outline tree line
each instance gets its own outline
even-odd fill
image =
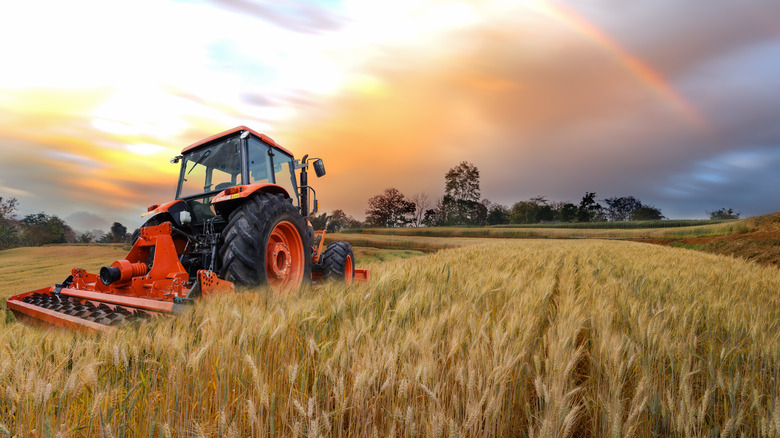
[[[347,228],[380,227],[484,225],[587,222],[652,220],[665,219],[660,209],[643,203],[633,196],[613,197],[604,199],[602,204],[597,201],[596,192],[586,192],[578,203],[549,201],[543,196],[538,196],[506,206],[481,198],[479,170],[473,164],[463,161],[445,173],[445,195],[432,201],[426,193],[418,193],[408,197],[395,188],[387,188],[384,192],[369,198],[366,221],[362,222],[338,209],[329,214],[324,212],[309,219],[315,229],[326,229],[330,232],[338,232]],[[14,247],[64,243],[125,243],[130,241],[130,234],[125,226],[118,222],[113,223],[108,233],[97,230],[90,232],[77,232],[57,216],[41,212],[17,218],[18,199],[0,197],[0,250]],[[730,209],[722,208],[707,213],[711,219],[739,219],[740,213]]]
[[[118,222],[114,222],[109,232],[97,237],[98,231],[90,232],[77,232],[56,215],[50,215],[43,212],[27,215],[21,218],[17,218],[18,200],[14,198],[5,199],[0,196],[0,249],[5,249],[24,246],[39,246],[48,244],[69,243],[120,243],[129,242],[130,237],[125,226]]]
[[[538,196],[506,206],[481,197],[479,177],[480,173],[476,166],[464,160],[445,174],[445,195],[431,202],[427,194],[420,192],[408,198],[395,188],[390,188],[368,200],[366,226],[380,227],[484,225],[588,222],[660,220],[665,218],[660,208],[642,202],[634,196],[612,196],[599,203],[595,192],[586,192],[578,203],[549,201],[543,196]],[[740,214],[730,209],[724,208],[708,213],[711,219],[738,219]]]

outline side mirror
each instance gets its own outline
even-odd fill
[[[326,173],[324,166],[323,160],[321,159],[317,159],[313,164],[314,169],[317,176],[317,177],[321,177],[325,175]]]

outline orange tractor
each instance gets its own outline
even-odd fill
[[[29,317],[63,327],[92,331],[101,330],[124,322],[175,312],[198,297],[233,290],[237,284],[246,287],[269,285],[277,295],[298,291],[307,284],[331,280],[350,282],[368,280],[369,270],[355,269],[353,252],[350,243],[338,241],[330,243],[323,252],[325,231],[315,231],[307,218],[316,213],[318,205],[314,189],[308,185],[308,168],[311,163],[318,178],[326,174],[322,160],[305,157],[299,160],[268,137],[242,125],[187,146],[171,163],[181,163],[175,200],[161,205],[152,205],[144,215],[146,222],[132,237],[132,248],[125,258],[103,268],[95,275],[77,267],[63,283],[14,296],[7,300],[7,307],[19,317]]]

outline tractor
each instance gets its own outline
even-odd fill
[[[6,306],[18,317],[29,318],[68,328],[89,331],[103,331],[122,323],[177,312],[198,297],[266,284],[277,295],[293,293],[308,285],[331,281],[369,281],[369,270],[355,268],[354,256],[351,244],[341,241],[330,242],[323,251],[325,230],[315,231],[308,218],[317,213],[318,203],[315,190],[308,184],[308,169],[311,164],[318,178],[326,174],[323,161],[304,156],[299,160],[269,137],[241,125],[192,144],[171,160],[172,164],[180,163],[179,177],[174,201],[151,205],[143,215],[145,222],[131,237],[132,247],[126,257],[100,269],[97,275],[76,267],[62,283],[10,297]]]

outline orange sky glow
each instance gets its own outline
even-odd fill
[[[618,5],[608,1],[403,1],[327,0],[304,2],[246,0],[138,1],[110,6],[96,0],[66,2],[33,1],[0,6],[0,39],[17,43],[0,45],[0,180],[0,197],[18,197],[22,214],[44,211],[74,220],[76,229],[107,228],[115,219],[134,229],[148,205],[172,200],[179,168],[168,161],[186,145],[241,124],[267,134],[299,157],[305,154],[324,158],[328,174],[314,183],[324,211],[340,208],[362,220],[368,198],[394,186],[409,196],[422,191],[434,198],[443,195],[444,173],[464,159],[480,168],[483,198],[506,205],[541,194],[553,201],[578,201],[585,191],[596,191],[600,197],[633,195],[675,217],[703,217],[705,211],[731,205],[753,214],[779,210],[733,194],[751,190],[748,175],[767,175],[760,185],[775,183],[769,167],[780,162],[780,135],[765,115],[780,108],[777,79],[779,46],[780,13],[755,1],[702,13],[697,24],[683,21],[690,8],[671,1],[642,6]],[[764,200],[780,203],[779,195],[761,192]],[[93,214],[92,222],[78,221],[85,211]]]

